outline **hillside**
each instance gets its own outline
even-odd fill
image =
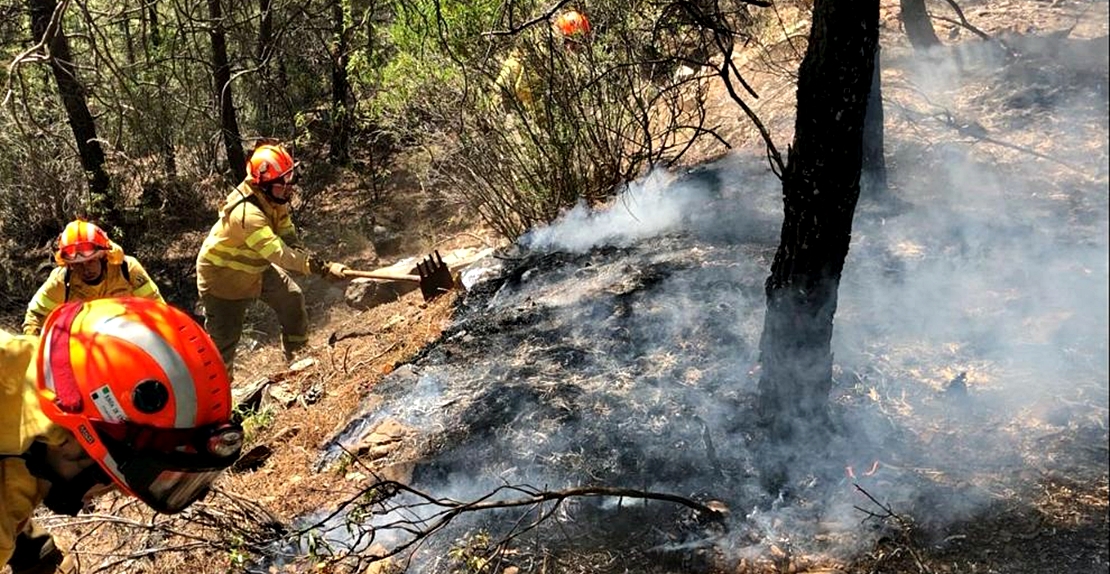
[[[266,398],[248,417],[249,445],[260,458],[227,475],[214,495],[179,517],[158,517],[119,497],[106,497],[89,516],[43,519],[80,558],[83,572],[353,572],[630,572],[657,573],[1099,572],[1110,566],[1107,339],[1108,123],[1107,3],[1087,0],[962,2],[968,21],[1002,43],[985,42],[932,2],[944,47],[926,55],[912,51],[899,27],[897,2],[884,2],[882,73],[890,195],[861,201],[838,309],[834,400],[842,437],[825,451],[766,452],[751,418],[764,280],[778,240],[782,191],[764,159],[762,142],[719,84],[706,82],[713,122],[731,145],[699,144],[677,169],[638,181],[607,210],[573,212],[511,246],[468,214],[448,185],[424,185],[427,158],[421,149],[399,154],[378,200],[367,206],[352,198],[362,180],[346,172],[318,173],[329,184],[298,204],[298,221],[308,243],[357,268],[371,268],[438,249],[499,247],[474,286],[425,303],[417,292],[362,311],[344,304],[345,285],[305,279],[312,327],[310,346],[291,367],[283,360],[271,312],[257,308],[235,374],[240,388],[267,379]],[[803,19],[737,56],[737,64],[760,97],[753,106],[782,151],[792,139],[793,79],[808,24]],[[204,233],[194,228],[175,251],[138,253],[175,303],[192,306],[192,249]],[[468,513],[386,563],[369,559],[399,546],[460,501],[521,501],[523,509]],[[529,497],[581,487],[628,488],[622,496],[599,493],[543,504]],[[769,456],[788,461],[784,487],[771,493],[760,461]],[[670,494],[695,506],[635,493]]]

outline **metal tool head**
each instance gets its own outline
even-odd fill
[[[425,301],[430,301],[455,287],[455,281],[449,266],[445,263],[437,250],[431,255],[426,257],[417,264],[417,270],[420,277],[420,288]]]

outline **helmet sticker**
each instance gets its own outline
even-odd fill
[[[107,384],[91,392],[91,397],[101,415],[106,422],[114,423],[128,420],[118,401]]]

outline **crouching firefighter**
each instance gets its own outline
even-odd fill
[[[289,202],[293,196],[296,179],[296,165],[290,152],[280,144],[262,141],[254,149],[248,162],[246,178],[228,197],[201,248],[196,261],[198,293],[204,309],[205,327],[216,344],[229,371],[233,373],[233,364],[247,308],[258,298],[276,312],[282,331],[281,342],[287,360],[307,343],[308,320],[303,292],[287,272],[304,275],[315,274],[332,279],[345,279],[345,265],[323,261],[303,248],[291,218]]]
[[[44,318],[60,304],[70,301],[87,301],[101,298],[135,296],[163,302],[159,289],[136,258],[125,255],[121,247],[110,239],[100,227],[78,218],[66,226],[57,241],[58,248],[54,256],[57,266],[38,290],[28,305],[22,328],[24,335],[40,335]]]
[[[205,495],[212,484],[239,456],[243,439],[242,427],[233,422],[229,380],[214,344],[201,327],[184,312],[162,303],[136,297],[67,303],[58,307],[46,320],[41,338],[0,333],[0,499],[0,569],[7,563],[15,574],[75,573],[76,559],[56,547],[51,536],[33,523],[31,516],[40,504],[59,514],[76,515],[91,498],[113,488],[135,497],[159,513],[178,513]]]

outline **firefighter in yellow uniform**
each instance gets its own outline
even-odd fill
[[[343,279],[346,266],[324,261],[302,247],[293,223],[288,202],[292,198],[296,164],[288,150],[276,143],[259,143],[251,154],[246,178],[227,198],[197,257],[197,283],[205,318],[205,326],[231,372],[247,308],[255,299],[260,299],[275,311],[282,328],[282,346],[287,359],[307,343],[308,320],[303,292],[288,273],[317,274],[326,278]]]
[[[39,335],[44,319],[58,306],[69,301],[87,301],[101,298],[133,296],[164,302],[158,288],[137,259],[126,255],[119,245],[111,241],[103,230],[90,222],[78,219],[67,225],[59,237],[55,259],[57,266],[38,290],[28,305],[22,328],[24,335]]]
[[[42,337],[14,336],[0,330],[0,480],[0,567],[9,566],[13,574],[75,574],[77,560],[56,547],[52,536],[33,523],[32,514],[41,505],[58,514],[77,515],[91,499],[113,488],[136,498],[160,513],[178,513],[206,494],[213,481],[239,457],[243,439],[243,429],[232,420],[230,382],[212,341],[189,315],[158,301],[131,297],[65,303],[45,320]]]
[[[503,62],[495,83],[499,91],[495,98],[505,103],[507,97],[514,99],[527,110],[533,109],[534,105],[533,87],[541,86],[540,80],[525,64],[525,54],[518,48],[512,50]],[[564,49],[572,53],[580,52],[589,36],[591,26],[585,15],[577,10],[569,9],[560,13],[552,22],[552,30],[562,41]]]

